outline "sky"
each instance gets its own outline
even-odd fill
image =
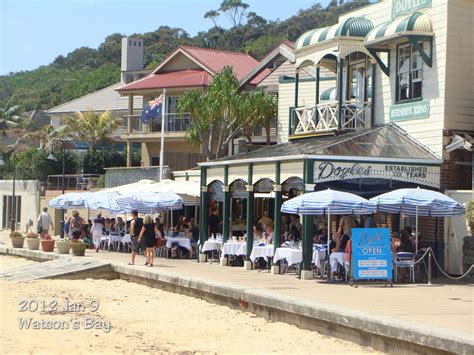
[[[60,54],[65,55],[77,48],[84,46],[95,48],[109,35],[113,33],[132,34],[152,31],[163,25],[183,28],[191,35],[209,28],[214,24],[202,17],[206,12],[219,7],[221,0],[0,0],[0,75],[18,71],[35,69],[39,66],[49,64]],[[300,9],[305,9],[318,2],[326,5],[329,0],[243,0],[250,5],[249,10],[267,19],[285,19],[294,14]],[[223,27],[228,27],[228,22],[222,17],[219,22]]]

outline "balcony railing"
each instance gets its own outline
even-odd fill
[[[87,190],[96,187],[96,181],[103,175],[91,174],[66,174],[64,177],[64,186],[65,190]],[[62,190],[63,175],[48,175],[48,181],[47,188],[50,190]]]
[[[290,118],[290,135],[301,135],[315,133],[325,133],[339,130],[338,114],[339,110],[339,105],[337,101],[333,101],[319,104],[315,106],[301,107],[292,110]],[[342,130],[357,130],[370,126],[370,103],[366,102],[345,101],[342,108],[341,127]]]
[[[152,120],[146,124],[142,122],[139,115],[124,115],[122,122],[122,128],[125,132],[129,133],[138,133],[161,132],[162,122],[161,116]],[[166,113],[165,116],[165,131],[170,132],[184,132],[191,123],[191,117],[189,113],[180,114],[178,113]]]

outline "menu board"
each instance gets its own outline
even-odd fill
[[[353,257],[353,274],[354,280],[392,280],[392,263],[390,243],[390,232],[388,228],[353,228],[351,246]]]

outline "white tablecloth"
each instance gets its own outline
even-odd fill
[[[342,252],[334,252],[330,254],[330,259],[331,271],[335,272],[336,270],[337,272],[337,264],[339,264],[344,267],[345,267],[346,253]]]
[[[122,243],[129,243],[133,242],[131,240],[131,238],[129,234],[125,234],[127,235],[124,235],[122,239]]]
[[[166,246],[167,248],[171,248],[172,247],[172,243],[177,243],[182,247],[187,249],[191,251],[192,249],[191,244],[191,240],[190,238],[182,237],[171,237],[165,236],[165,237],[167,241]]]
[[[274,253],[274,246],[270,244],[270,245],[261,246],[255,245],[253,247],[252,251],[250,255],[250,260],[254,262],[260,257],[268,258],[269,257],[273,257]]]
[[[221,241],[223,240],[216,240],[210,239],[206,241],[202,247],[201,251],[203,252],[216,250],[218,251],[222,249],[223,242]]]
[[[322,261],[325,261],[326,259],[326,249],[318,249],[320,250],[315,250],[313,253],[312,261],[317,267],[321,269],[322,267]]]
[[[300,249],[286,248],[277,248],[276,250],[273,258],[274,262],[281,260],[286,259],[289,266],[296,264],[301,263],[302,259],[302,250]]]
[[[246,242],[237,242],[231,241],[223,244],[222,251],[222,255],[233,255],[237,256],[246,255]]]

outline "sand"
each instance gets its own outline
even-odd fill
[[[225,353],[360,353],[374,351],[355,344],[279,322],[270,322],[252,314],[209,303],[199,299],[172,293],[121,280],[42,280],[24,283],[16,283],[0,280],[1,313],[0,322],[0,353],[126,353],[171,352]],[[27,264],[32,261],[9,256],[0,256],[0,271]],[[29,323],[30,329],[23,329],[19,329],[19,317],[23,320],[23,328],[27,326],[29,318],[39,322]],[[44,329],[31,329],[33,325]],[[58,301],[57,307],[50,301]],[[92,325],[98,328],[84,329]],[[66,298],[69,302],[66,310]]]

